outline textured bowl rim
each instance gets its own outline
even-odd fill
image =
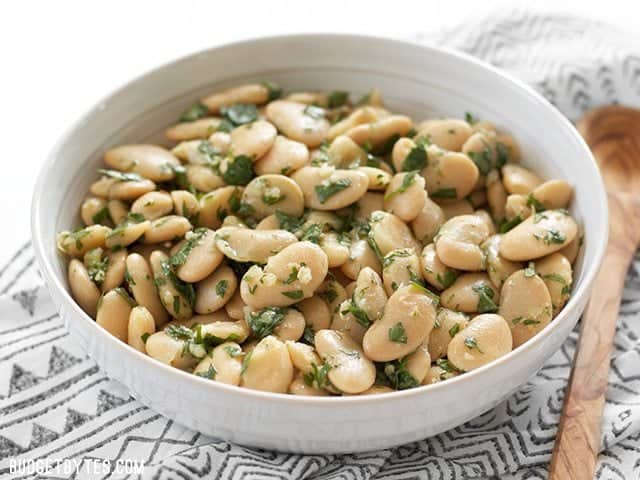
[[[146,71],[129,81],[112,90],[68,127],[50,152],[40,168],[32,197],[31,218],[32,240],[36,257],[47,286],[56,290],[77,316],[90,323],[94,329],[94,333],[109,343],[108,348],[120,348],[127,352],[137,354],[139,359],[157,368],[164,369],[167,374],[209,386],[214,393],[217,389],[226,394],[243,396],[257,400],[280,402],[291,402],[297,405],[335,405],[352,404],[361,405],[416,397],[435,390],[456,388],[459,383],[485,374],[509,361],[516,355],[524,355],[526,351],[534,349],[544,342],[545,337],[561,327],[569,318],[569,312],[579,307],[580,299],[589,294],[595,276],[602,262],[608,238],[608,218],[607,197],[599,170],[588,146],[569,120],[529,85],[507,73],[469,54],[438,45],[373,35],[365,35],[342,33],[298,33],[300,34],[266,35],[222,44],[173,59],[159,66]],[[592,193],[604,207],[601,221],[606,228],[594,233],[596,246],[591,259],[583,259],[583,283],[574,292],[562,311],[541,331],[530,340],[503,356],[479,368],[442,382],[384,394],[331,397],[300,396],[254,390],[208,380],[162,363],[132,348],[107,332],[82,310],[56,275],[46,256],[39,219],[41,215],[41,192],[45,189],[49,173],[55,172],[56,155],[62,145],[70,139],[77,128],[86,122],[99,105],[106,104],[112,98],[148,76],[190,61],[221,48],[231,48],[259,43],[265,40],[302,41],[322,41],[330,38],[345,41],[365,42],[369,41],[386,42],[401,48],[410,47],[447,55],[458,59],[490,72],[515,86],[567,127],[567,133],[584,149],[584,162],[588,163],[596,177],[597,190]]]

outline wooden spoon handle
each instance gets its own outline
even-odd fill
[[[600,443],[600,426],[608,379],[610,356],[625,278],[635,250],[634,235],[625,235],[625,226],[633,215],[617,197],[609,195],[609,206],[611,230],[604,262],[594,282],[593,295],[582,318],[582,327],[570,382],[565,395],[565,402],[552,457],[549,480],[583,479],[593,479]]]

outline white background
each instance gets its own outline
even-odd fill
[[[198,50],[237,39],[276,33],[318,31],[356,32],[401,37],[436,31],[489,13],[493,10],[517,7],[571,13],[599,19],[636,32],[640,29],[640,0],[549,0],[521,2],[500,0],[395,0],[388,2],[369,0],[264,0],[260,1],[216,0],[199,0],[167,1],[155,0],[61,1],[5,0],[0,3],[0,131],[2,135],[2,183],[0,187],[3,233],[0,255],[1,262],[29,237],[29,209],[32,189],[39,166],[56,140],[75,119],[113,89],[141,73],[170,60]]]

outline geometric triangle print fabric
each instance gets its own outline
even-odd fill
[[[123,478],[166,479],[219,478],[316,480],[467,479],[545,479],[577,337],[575,331],[540,371],[504,403],[467,423],[435,437],[389,450],[353,455],[291,455],[241,447],[185,429],[138,403],[120,383],[108,379],[65,329],[38,275],[30,242],[25,244],[0,271],[0,478],[28,478],[8,474],[12,459],[65,458],[87,463],[109,460],[112,466],[122,459],[145,462],[142,475],[122,475],[115,471],[61,475],[57,478]],[[615,102],[640,105],[640,43],[604,25],[568,17],[513,12],[492,16],[422,39],[460,49],[484,59],[528,81],[573,121],[590,106]],[[640,479],[640,256],[636,256],[628,275],[618,324],[603,423],[603,440],[597,476],[603,479]]]

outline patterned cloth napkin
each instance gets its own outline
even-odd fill
[[[183,428],[136,402],[122,385],[107,378],[66,331],[38,275],[30,243],[26,243],[0,271],[0,476],[7,478],[53,478],[44,476],[9,473],[15,459],[68,459],[83,464],[79,474],[56,471],[56,478],[139,478],[137,474],[122,475],[122,460],[145,462],[140,479],[263,478],[325,480],[421,478],[428,479],[515,479],[546,478],[547,470],[577,337],[575,332],[534,378],[504,403],[464,425],[437,436],[393,449],[363,454],[302,456],[245,448]],[[507,15],[495,15],[434,36],[417,38],[464,50],[513,73],[530,83],[573,120],[589,107],[610,102],[640,105],[640,43],[602,24],[574,18],[512,12]],[[640,479],[640,256],[636,257],[628,276],[618,326],[604,418],[602,447],[597,478]]]

